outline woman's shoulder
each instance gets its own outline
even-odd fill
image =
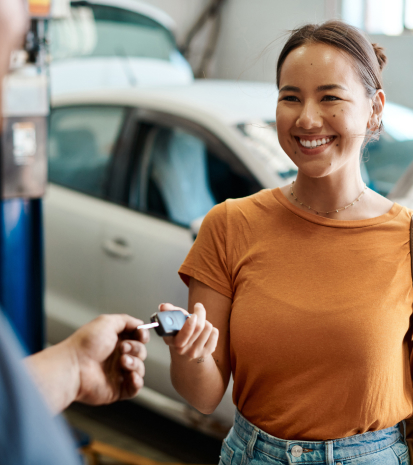
[[[234,199],[227,199],[225,203],[226,203],[228,211],[233,213],[238,212],[253,214],[258,211],[264,208],[274,208],[275,203],[276,204],[273,192],[271,189],[263,189],[258,192],[246,197]]]
[[[274,208],[275,203],[273,193],[271,189],[264,189],[247,197],[232,199],[233,198],[227,199],[223,202],[214,206],[206,215],[202,223],[205,228],[206,224],[209,228],[218,229],[226,228],[229,223],[236,223],[240,226],[243,222],[253,220],[255,221],[261,212],[265,210],[267,213],[269,208]]]
[[[251,212],[263,206],[269,206],[270,204],[274,205],[274,196],[271,189],[264,189],[249,196],[240,198],[231,198],[227,199],[223,202],[216,205],[208,212],[207,217],[221,217],[238,212]]]
[[[399,209],[399,214],[397,215],[397,219],[402,222],[405,223],[411,223],[413,215],[413,209],[401,204],[396,201],[393,205]]]

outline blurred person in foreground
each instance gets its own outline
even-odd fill
[[[361,175],[360,158],[365,144],[380,135],[385,98],[381,72],[387,60],[382,48],[370,42],[361,31],[340,21],[329,21],[322,24],[308,24],[293,31],[282,49],[277,65],[278,101],[276,111],[276,125],[280,145],[298,168],[297,181],[280,188],[263,190],[246,198],[228,200],[216,206],[207,214],[191,250],[179,271],[184,282],[189,285],[189,306],[193,315],[174,338],[165,338],[171,352],[171,377],[176,390],[200,411],[207,414],[213,412],[223,397],[232,374],[234,380],[233,400],[237,408],[234,425],[222,446],[220,464],[279,465],[298,463],[325,465],[406,465],[410,463],[405,420],[411,418],[413,394],[410,363],[411,319],[413,297],[410,244],[411,210],[387,199],[367,187]],[[163,304],[161,310],[171,310],[173,306]]]
[[[0,464],[8,465],[79,465],[80,461],[73,442],[62,419],[54,416],[74,401],[95,405],[105,404],[135,396],[143,385],[144,365],[146,350],[144,345],[149,339],[148,331],[135,329],[143,322],[128,315],[103,315],[82,327],[66,340],[27,358],[22,363],[23,353],[7,321],[0,311]],[[28,19],[23,0],[0,0],[0,83],[8,70],[11,50],[20,49],[28,26]]]

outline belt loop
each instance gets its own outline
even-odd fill
[[[250,439],[248,442],[246,451],[249,458],[253,458],[253,452],[256,441],[258,435],[259,429],[256,427],[255,426]]]
[[[334,454],[333,447],[334,449],[333,442],[334,441],[326,441],[325,444],[325,453],[326,457],[324,458],[326,459],[325,461],[327,465],[334,465]]]

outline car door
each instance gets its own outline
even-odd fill
[[[131,313],[147,322],[161,302],[171,302],[178,306],[187,307],[188,292],[186,287],[180,280],[177,271],[192,246],[194,239],[191,223],[203,217],[215,204],[228,198],[248,195],[262,188],[232,152],[215,137],[196,125],[172,116],[149,112],[140,115],[139,130],[146,135],[144,142],[136,149],[134,170],[129,182],[128,207],[118,210],[114,217],[105,219],[104,241],[111,242],[114,248],[120,246],[119,255],[108,253],[104,263],[104,284],[105,310]],[[165,395],[182,401],[171,385],[169,373],[169,352],[164,342],[153,333],[149,344],[146,365],[145,385]]]
[[[98,106],[57,107],[51,114],[49,137],[49,187],[44,202],[46,272],[46,305],[48,328],[48,338],[50,342],[58,342],[79,326],[92,319],[103,311],[102,300],[102,248],[104,219],[111,214],[112,205],[107,201],[109,184],[114,156],[127,113],[123,107]]]

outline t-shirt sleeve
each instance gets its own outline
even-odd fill
[[[197,237],[190,251],[178,272],[185,284],[189,285],[190,276],[205,284],[220,293],[230,298],[233,296],[232,280],[227,259],[226,244],[227,246],[227,207],[225,202],[214,206],[204,219]]]

